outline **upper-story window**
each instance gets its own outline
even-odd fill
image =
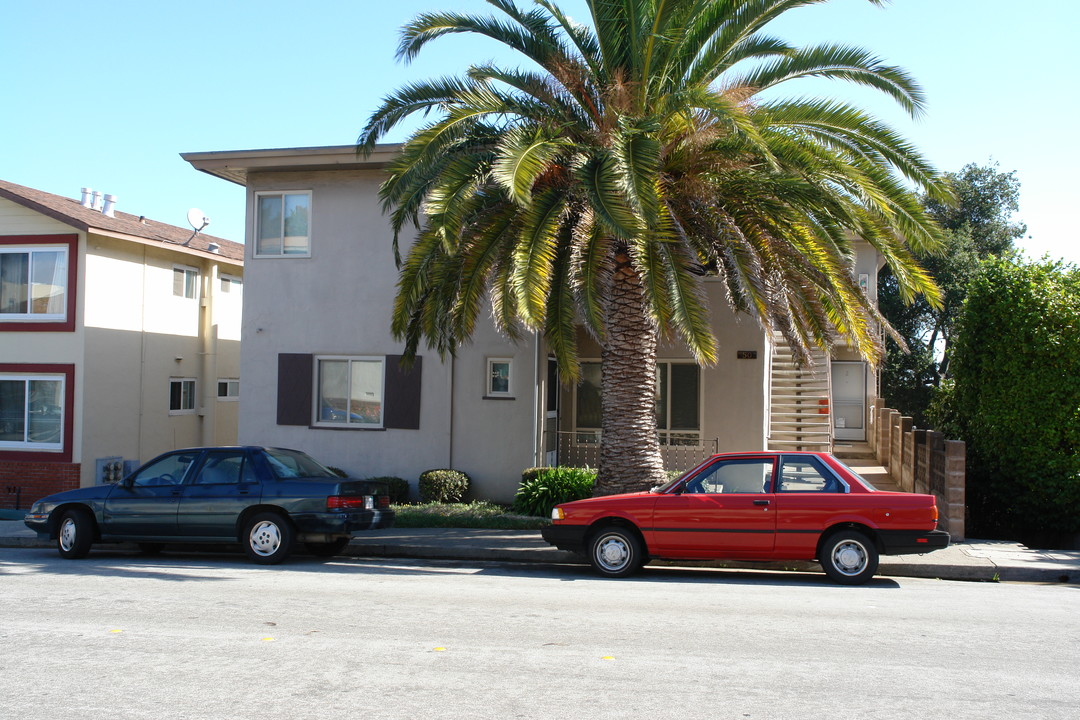
[[[198,269],[185,266],[174,266],[173,271],[173,295],[179,297],[193,299],[197,297],[198,277]]]
[[[254,254],[258,257],[297,256],[310,256],[310,214],[311,192],[261,192],[256,194],[255,229],[255,243]]]
[[[67,246],[37,246],[25,247],[0,245],[0,321],[34,320],[38,321],[65,320],[67,310],[68,250]]]
[[[220,291],[223,293],[229,293],[240,292],[242,289],[242,278],[225,274],[221,274],[219,277],[220,283]]]

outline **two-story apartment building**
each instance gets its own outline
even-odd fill
[[[0,180],[0,508],[26,507],[36,498],[52,492],[92,484],[169,449],[191,445],[236,443],[244,248],[237,243],[115,210],[115,198],[84,190],[80,199],[63,197]]]
[[[584,358],[583,382],[570,388],[558,382],[558,369],[538,335],[516,344],[496,332],[492,323],[480,323],[471,342],[450,358],[425,353],[408,372],[397,364],[403,346],[390,335],[390,314],[398,278],[391,247],[392,233],[377,196],[383,169],[400,148],[388,145],[361,159],[352,146],[190,153],[182,156],[197,169],[247,187],[245,307],[241,369],[247,387],[269,388],[269,392],[245,395],[241,408],[239,441],[300,448],[357,476],[394,475],[414,481],[423,470],[442,467],[463,470],[472,477],[474,496],[502,501],[512,500],[524,468],[537,465],[596,464],[600,429],[599,348],[583,331],[578,343]],[[723,352],[716,367],[700,368],[681,346],[662,346],[657,379],[658,427],[668,469],[687,468],[712,451],[776,449],[829,449],[834,437],[862,440],[875,379],[855,353],[819,356],[815,373],[794,369],[786,352],[750,318],[727,311],[720,282],[710,288],[713,319]],[[871,246],[862,243],[853,270],[873,298],[878,260]]]

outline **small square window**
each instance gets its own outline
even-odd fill
[[[383,424],[384,364],[383,357],[317,357],[316,402],[315,425],[334,427],[363,428],[381,428]]]
[[[256,193],[255,224],[255,239],[254,256],[261,257],[310,256],[309,232],[311,196],[310,192]]]
[[[196,382],[194,378],[174,378],[170,380],[170,405],[169,410],[170,414],[190,414],[195,412]]]
[[[173,271],[173,295],[189,299],[193,299],[197,297],[198,270],[194,268],[182,266],[174,266]]]
[[[220,291],[223,293],[230,293],[239,292],[242,288],[242,279],[238,277],[221,274],[220,279]]]
[[[235,379],[219,379],[217,387],[217,396],[219,400],[238,400],[239,396],[239,380]]]
[[[488,358],[487,363],[487,372],[486,393],[487,397],[511,397],[512,359],[508,358]]]

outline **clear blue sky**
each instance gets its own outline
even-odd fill
[[[398,29],[419,11],[442,9],[487,11],[482,0],[375,0],[290,2],[233,0],[166,2],[123,0],[103,2],[9,2],[0,21],[0,60],[6,71],[0,123],[0,179],[75,198],[83,185],[117,195],[119,209],[186,227],[186,209],[197,205],[213,220],[206,232],[243,241],[243,190],[236,185],[199,173],[178,157],[181,152],[351,144],[382,96],[411,79],[459,72],[472,62],[507,58],[485,41],[454,38],[436,43],[410,67],[394,61]],[[1030,237],[1022,243],[1029,255],[1048,254],[1080,263],[1080,244],[1073,213],[1080,201],[1073,175],[1080,166],[1080,150],[1074,129],[1080,116],[1080,85],[1074,71],[1080,45],[1080,2],[1070,0],[896,0],[881,10],[865,0],[834,0],[826,5],[796,10],[770,29],[796,43],[840,42],[862,46],[909,70],[923,85],[930,101],[926,117],[914,123],[880,99],[831,82],[823,91],[861,103],[903,131],[940,170],[957,170],[967,163],[999,162],[1001,171],[1015,170],[1022,184],[1020,219],[1028,224]],[[585,19],[582,0],[565,0],[561,5],[579,20]],[[810,83],[805,90],[819,95],[821,86]]]

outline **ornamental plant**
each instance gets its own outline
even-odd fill
[[[549,517],[553,507],[561,503],[587,498],[593,495],[597,472],[588,468],[557,467],[555,468],[530,468],[523,472],[523,477],[513,504],[513,510],[519,514]]]

